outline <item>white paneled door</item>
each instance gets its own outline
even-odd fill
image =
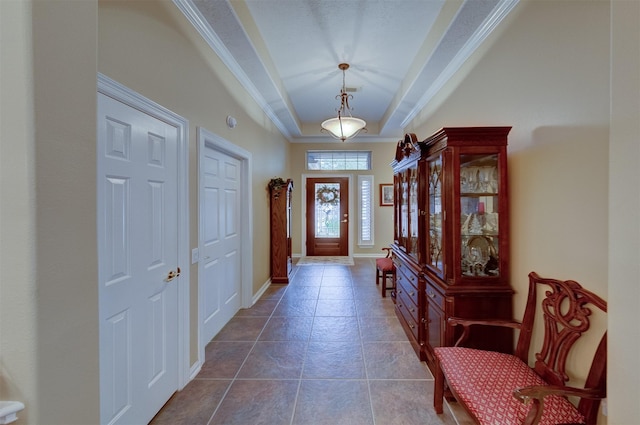
[[[235,314],[241,306],[242,301],[241,244],[241,161],[217,149],[206,141],[200,153],[200,232],[201,243],[200,264],[201,296],[200,305],[202,312],[201,334],[205,346]]]
[[[180,271],[178,264],[177,171],[178,132],[175,127],[107,96],[99,92],[97,125],[99,284],[101,424],[147,424],[178,388],[178,283]]]

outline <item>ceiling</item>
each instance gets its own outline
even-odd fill
[[[361,133],[351,141],[396,141],[403,136],[403,129],[429,102],[515,6],[519,0],[173,0],[212,49],[212,53],[219,56],[286,138],[292,142],[327,142],[335,140],[319,130],[322,121],[336,116],[343,76],[337,65],[343,62],[351,64],[345,75],[346,88],[354,96],[350,102],[353,116],[364,119],[367,123],[367,133]]]

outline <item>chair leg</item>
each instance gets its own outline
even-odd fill
[[[383,271],[382,272],[382,280],[381,293],[382,297],[386,297],[386,281],[387,273]]]

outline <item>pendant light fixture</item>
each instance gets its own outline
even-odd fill
[[[346,92],[345,81],[345,72],[349,67],[348,63],[342,63],[337,66],[343,72],[343,82],[341,92],[335,97],[341,101],[337,117],[326,120],[321,124],[322,130],[327,132],[333,137],[342,141],[355,137],[361,131],[366,131],[366,122],[361,119],[352,117],[348,100],[354,97]]]

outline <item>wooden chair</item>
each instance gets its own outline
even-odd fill
[[[391,257],[391,248],[386,247],[381,249],[387,251],[386,257],[376,259],[376,285],[380,284],[382,281],[381,292],[382,297],[386,297],[386,290],[395,290],[395,278],[396,270],[395,266]],[[387,278],[391,278],[391,286],[387,286]]]
[[[584,289],[577,282],[542,278],[533,272],[529,274],[529,293],[522,322],[473,320],[450,318],[449,325],[463,325],[462,335],[454,347],[435,347],[436,366],[434,406],[437,413],[442,413],[445,383],[456,400],[461,403],[478,424],[494,425],[525,424],[596,424],[600,400],[606,397],[606,331],[604,331],[594,355],[584,388],[567,387],[569,377],[566,372],[566,361],[573,345],[590,326],[589,317],[594,307],[606,313],[608,304],[598,296]],[[520,331],[514,355],[460,347],[469,334],[472,325],[506,326]],[[541,308],[544,331],[542,346],[536,354],[533,368],[528,366],[528,355],[537,307]],[[545,290],[541,306],[537,306],[537,289],[543,285]],[[567,400],[568,396],[581,398],[576,408]]]

